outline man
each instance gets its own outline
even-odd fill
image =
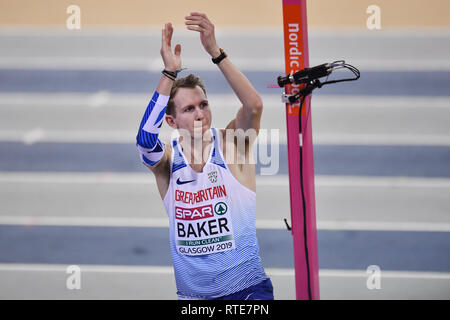
[[[176,45],[173,53],[170,45],[174,27],[168,22],[162,31],[162,46],[160,51],[165,67],[158,86],[142,120],[137,137],[137,145],[142,162],[154,173],[159,191],[169,217],[170,231],[170,244],[179,299],[273,299],[273,287],[262,266],[256,237],[255,220],[256,192],[255,165],[249,161],[259,128],[262,111],[262,100],[246,77],[233,65],[225,53],[216,43],[214,26],[205,14],[194,12],[185,18],[186,29],[199,32],[202,45],[223,74],[242,104],[235,118],[223,129],[211,128],[211,114],[204,86],[200,79],[193,75],[176,80],[177,72],[181,67],[181,45]],[[181,136],[166,144],[157,139],[164,115],[169,126],[179,131]]]

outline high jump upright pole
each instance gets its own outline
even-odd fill
[[[291,217],[294,253],[296,300],[320,300],[319,289],[318,248],[317,241],[314,178],[314,167],[310,100],[310,94],[304,100],[300,114],[300,103],[286,103],[287,138],[290,198]],[[309,67],[306,0],[282,0],[283,10],[285,66],[286,74],[294,73],[305,68]],[[304,84],[293,84],[285,86],[285,94],[295,94],[304,88]]]

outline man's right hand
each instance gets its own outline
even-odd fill
[[[170,22],[166,23],[164,28],[162,31],[162,44],[160,52],[164,63],[165,69],[168,71],[175,71],[181,68],[181,45],[179,44],[176,45],[173,53],[171,47],[171,42],[173,31],[173,27]]]

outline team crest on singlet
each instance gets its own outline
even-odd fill
[[[212,171],[208,173],[208,178],[211,183],[216,183],[217,181],[217,171]]]

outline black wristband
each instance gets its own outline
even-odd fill
[[[216,58],[212,58],[212,62],[215,64],[219,64],[221,61],[227,57],[227,55],[223,49],[221,47],[220,50],[221,54],[217,57]]]
[[[168,71],[164,69],[162,72],[162,74],[163,74],[170,79],[174,81],[175,81],[176,77],[177,77],[177,73],[176,72]]]

